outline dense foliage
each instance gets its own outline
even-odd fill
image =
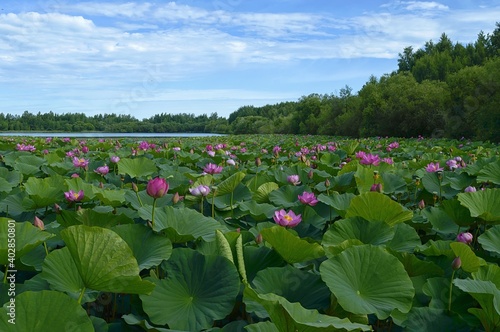
[[[343,88],[336,94],[313,94],[301,97],[297,102],[286,102],[258,107],[249,105],[240,107],[226,119],[214,113],[210,115],[178,114],[161,114],[145,119],[139,120],[130,115],[97,115],[89,117],[84,114],[32,114],[27,111],[20,116],[0,114],[0,130],[35,131],[66,131],[70,132],[91,131],[124,132],[201,132],[244,134],[258,133],[267,134],[315,134],[357,137],[384,136],[410,137],[425,136],[453,138],[467,138],[500,142],[500,39],[500,22],[492,34],[479,33],[477,41],[466,45],[452,42],[444,33],[437,43],[430,41],[415,52],[412,47],[407,47],[399,56],[397,70],[378,78],[372,76],[356,95],[348,85]]]
[[[241,135],[232,136],[141,141],[136,139],[4,138],[0,141],[0,276],[0,331],[283,331],[497,331],[500,327],[500,159],[498,146],[491,143],[425,138],[398,140],[387,138],[348,140],[327,136]]]

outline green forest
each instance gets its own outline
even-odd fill
[[[412,46],[406,47],[399,55],[397,69],[379,78],[371,76],[357,94],[347,85],[336,94],[314,94],[303,96],[296,101],[256,107],[249,105],[241,107],[225,118],[215,113],[209,115],[179,114],[162,113],[149,118],[140,120],[130,115],[103,114],[90,116],[80,113],[56,114],[52,112],[34,114],[26,110],[22,115],[0,114],[0,131],[65,131],[70,132],[93,131],[120,132],[186,132],[238,134],[315,134],[355,137],[389,136],[402,137],[416,137],[420,135],[427,137],[464,138],[500,142],[500,60],[500,25],[498,21],[492,33],[479,32],[476,42],[465,45],[452,41],[444,32],[437,42],[429,41],[420,49],[414,50]]]

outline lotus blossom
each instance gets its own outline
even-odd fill
[[[379,156],[378,155],[368,154],[365,153],[365,154],[361,156],[360,164],[367,165],[371,165],[378,166],[380,162],[381,161]]]
[[[208,174],[218,174],[222,172],[223,168],[222,166],[218,166],[218,165],[212,163],[208,163],[203,169],[204,172]]]
[[[194,196],[201,196],[205,197],[206,196],[210,193],[210,189],[208,186],[204,185],[199,185],[199,186],[192,188],[189,189],[189,192]]]
[[[301,182],[299,177],[300,176],[295,174],[293,175],[287,176],[287,181],[291,184],[295,186],[300,184]]]
[[[33,152],[37,149],[32,145],[18,144],[16,146],[16,150],[21,151],[26,151]]]
[[[44,224],[43,222],[39,217],[35,216],[34,219],[34,226],[39,228],[40,230],[44,230]]]
[[[84,168],[88,167],[89,161],[88,159],[81,158],[75,157],[74,156],[72,161],[74,166],[77,167]]]
[[[177,152],[181,150],[181,148],[179,147],[173,147],[172,150]]]
[[[378,184],[373,184],[370,189],[370,191],[382,193],[383,189],[382,184],[380,183],[376,183]]]
[[[456,239],[459,243],[460,242],[467,244],[470,244],[473,240],[473,235],[469,232],[463,232],[458,234]]]
[[[464,191],[465,192],[476,192],[477,190],[476,188],[472,186],[469,186],[465,188]]]
[[[383,158],[381,161],[386,163],[390,165],[393,165],[394,163],[393,159],[391,158]]]
[[[273,150],[273,153],[276,157],[282,150],[283,149],[279,146],[274,146],[272,152]]]
[[[77,192],[71,190],[67,192],[64,192],[65,199],[69,202],[76,202],[81,201],[84,197],[84,192],[85,191],[81,190]]]
[[[387,146],[386,150],[389,152],[394,149],[399,148],[399,143],[397,142],[393,142],[391,143]]]
[[[149,181],[146,187],[146,190],[147,194],[155,199],[163,197],[167,192],[169,188],[169,185],[166,181],[166,179],[157,177]]]
[[[101,166],[95,169],[95,172],[103,176],[109,173],[109,167],[106,165],[102,166]]]
[[[313,193],[307,192],[303,192],[303,194],[298,196],[299,201],[303,204],[314,206],[319,202],[316,198],[315,194]]]
[[[456,257],[452,262],[452,269],[454,270],[458,270],[461,266],[461,261],[460,256]]]
[[[111,156],[110,159],[111,162],[116,164],[117,163],[120,161],[120,157],[116,156]]]
[[[275,211],[273,218],[276,223],[282,226],[287,227],[294,227],[298,225],[298,224],[302,221],[300,213],[299,215],[295,215],[295,214],[292,210],[288,211],[288,212],[283,209],[282,209],[278,211]]]
[[[429,172],[434,172],[443,171],[443,169],[444,168],[440,167],[439,162],[432,163],[431,161],[425,168],[426,171]]]
[[[235,166],[236,163],[235,162],[233,159],[228,159],[227,161],[226,159],[226,164],[233,166]]]

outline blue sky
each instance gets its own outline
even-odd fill
[[[125,1],[3,0],[0,4],[0,113],[21,114],[26,110],[35,113],[52,111],[56,113],[83,112],[90,116],[101,113],[129,114],[139,119],[147,118],[159,113],[217,114],[226,117],[243,105],[259,106],[298,99],[311,93],[336,94],[348,84],[356,93],[373,74],[377,77],[397,69],[398,54],[408,45],[418,49],[428,40],[437,41],[444,31],[453,42],[467,43],[474,42],[479,32],[491,33],[500,17],[500,1],[390,1],[284,0],[247,0]]]

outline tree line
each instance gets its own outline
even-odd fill
[[[357,137],[380,136],[413,137],[420,135],[430,137],[467,138],[500,142],[500,61],[500,23],[496,22],[496,27],[491,34],[479,33],[476,41],[465,45],[453,43],[444,32],[438,42],[428,41],[422,48],[415,50],[410,45],[399,54],[397,70],[378,78],[371,76],[356,95],[348,85],[335,94],[312,94],[293,101],[258,107],[249,105],[240,107],[227,118],[216,115],[172,114],[164,113],[155,115],[147,119],[139,120],[130,115],[102,114],[90,116],[80,113],[56,114],[52,112],[32,114],[26,110],[22,115],[0,114],[0,131],[65,131],[72,132],[91,131],[152,133],[157,132],[203,132],[238,134],[315,134]]]

